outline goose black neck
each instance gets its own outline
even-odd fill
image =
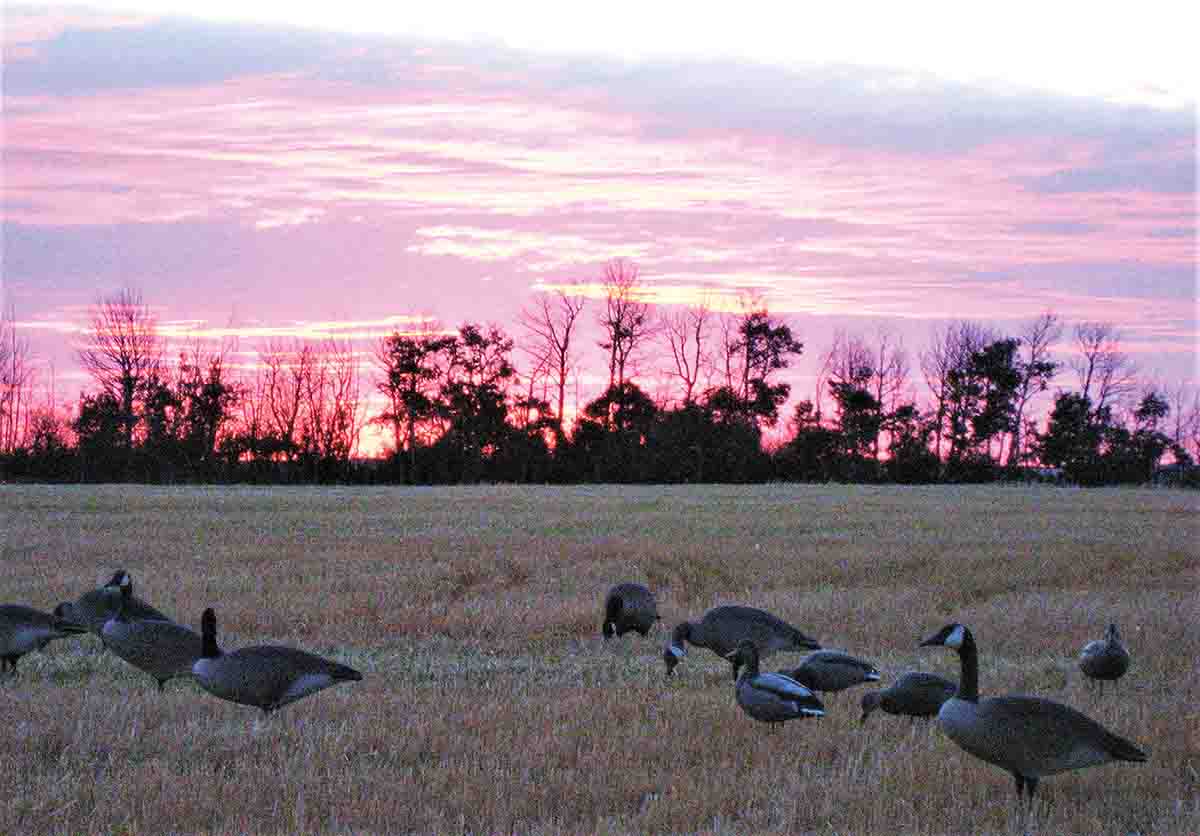
[[[979,697],[978,684],[978,656],[975,641],[970,631],[965,629],[962,644],[957,650],[960,658],[961,674],[956,698],[972,702],[978,702]]]
[[[747,649],[741,656],[740,661],[743,665],[743,669],[741,675],[752,678],[757,676],[760,672],[760,662],[759,655],[756,648],[752,649]]]
[[[215,613],[210,608],[203,613],[201,627],[202,625],[202,658],[218,658],[221,654],[217,642]]]
[[[672,644],[680,647],[684,647],[685,643],[691,637],[691,623],[686,621],[677,625],[674,630],[672,636]]]

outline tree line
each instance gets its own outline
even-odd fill
[[[1071,333],[1074,352],[1065,364],[1050,354],[1066,330],[1057,315],[1046,313],[1012,335],[966,320],[936,328],[915,363],[895,336],[838,333],[822,355],[815,391],[781,415],[793,392],[780,378],[806,346],[759,298],[746,297],[730,312],[706,302],[659,311],[641,294],[635,265],[619,259],[606,265],[595,299],[570,284],[541,292],[519,314],[517,339],[496,325],[465,322],[453,331],[433,326],[386,336],[367,357],[346,340],[267,340],[246,360],[229,343],[212,349],[195,342],[170,359],[150,306],[131,288],[96,303],[77,358],[92,382],[71,418],[32,402],[29,348],[17,338],[11,316],[0,322],[0,474],[3,478],[106,482],[390,482],[414,484],[494,482],[758,482],[772,480],[922,483],[1044,478],[1086,485],[1138,483],[1169,477],[1175,484],[1197,485],[1194,455],[1200,445],[1200,395],[1142,384],[1111,323],[1078,323]],[[580,327],[591,301],[608,378],[602,393],[570,414],[567,403],[581,365]],[[357,452],[368,428],[386,437],[389,449],[382,459],[364,459]],[[1034,402],[1043,395],[1054,400],[1043,422]],[[1076,386],[1051,388],[1070,372]]]

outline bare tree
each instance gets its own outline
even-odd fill
[[[1121,334],[1111,322],[1081,322],[1076,325],[1074,333],[1078,355],[1072,359],[1071,364],[1077,375],[1082,395],[1091,401],[1094,415],[1100,415],[1105,408],[1116,405],[1136,390],[1136,366],[1120,349]]]
[[[606,264],[602,281],[605,292],[605,307],[598,319],[605,335],[598,345],[608,351],[609,388],[623,386],[628,379],[638,349],[652,333],[653,320],[650,315],[651,305],[639,298],[638,271],[635,265],[623,259],[615,259]]]
[[[262,377],[260,387],[264,407],[261,414],[267,434],[280,445],[280,450],[289,461],[293,461],[301,449],[302,416],[305,405],[306,391],[315,361],[315,353],[311,345],[297,339],[290,343],[273,339],[258,350]]]
[[[363,406],[359,389],[359,366],[358,355],[351,342],[330,338],[317,345],[308,344],[304,346],[313,361],[307,366],[308,376],[302,383],[304,396],[305,418],[303,437],[306,448],[318,459],[346,465],[357,449],[363,423]]]
[[[24,443],[29,433],[31,416],[34,369],[28,339],[17,337],[14,310],[10,307],[0,319],[0,452],[11,452]]]
[[[941,455],[945,427],[951,407],[951,385],[952,373],[964,369],[970,357],[996,338],[994,332],[977,323],[960,321],[933,328],[929,347],[920,356],[920,363],[925,380],[934,400],[935,437],[934,446],[936,454]]]
[[[569,379],[574,369],[574,359],[571,352],[573,335],[578,319],[586,304],[586,296],[561,288],[549,293],[540,293],[534,304],[519,311],[518,320],[527,333],[521,348],[534,362],[534,370],[530,377],[530,393],[532,397],[535,377],[546,376],[554,387],[556,396],[556,432],[559,439],[563,437],[566,394]]]
[[[678,378],[682,386],[684,404],[692,402],[702,372],[711,362],[706,345],[706,335],[712,319],[712,309],[707,296],[694,305],[663,313],[660,319],[660,331],[670,351],[674,367],[672,376]]]
[[[1008,467],[1014,467],[1019,463],[1024,452],[1022,434],[1025,424],[1026,409],[1033,399],[1048,388],[1059,366],[1049,359],[1050,348],[1061,338],[1062,325],[1058,316],[1051,312],[1045,312],[1028,324],[1021,336],[1021,356],[1017,364],[1021,377],[1014,399],[1015,413],[1007,461]]]
[[[125,447],[131,448],[137,419],[137,404],[140,391],[149,381],[162,378],[164,343],[158,332],[156,318],[149,306],[144,303],[140,291],[127,288],[100,300],[92,309],[91,324],[78,354],[81,365],[93,378],[104,393],[114,398],[121,408]]]

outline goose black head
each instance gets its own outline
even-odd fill
[[[873,691],[862,694],[861,703],[862,714],[859,722],[865,722],[868,718],[870,714],[878,708],[881,702],[881,694],[877,691]]]
[[[920,647],[943,646],[958,649],[964,645],[970,635],[969,631],[964,625],[957,623],[950,623],[921,643]]]

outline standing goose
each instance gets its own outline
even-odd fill
[[[863,683],[876,681],[880,679],[879,671],[868,662],[840,651],[832,650],[819,650],[807,655],[795,669],[782,672],[814,691],[825,692],[838,692]]]
[[[970,630],[962,624],[952,623],[924,641],[921,646],[943,646],[955,649],[960,656],[961,678],[956,694],[944,703],[938,713],[938,723],[947,736],[972,755],[1007,770],[1014,776],[1019,800],[1027,788],[1031,805],[1040,777],[1114,761],[1144,762],[1148,756],[1134,744],[1110,732],[1095,721],[1069,706],[1041,698],[1025,696],[999,696],[980,699],[978,689],[978,658],[976,645]]]
[[[165,620],[148,620],[132,618],[129,613],[130,604],[133,600],[131,583],[126,575],[121,587],[121,605],[117,614],[106,622],[101,632],[101,638],[112,653],[132,665],[154,677],[161,693],[167,680],[178,677],[191,677],[193,665],[202,653],[202,637],[189,627]]]
[[[1079,665],[1084,675],[1098,682],[1102,694],[1105,681],[1115,681],[1125,674],[1130,665],[1130,655],[1123,644],[1116,623],[1110,623],[1107,629],[1103,640],[1094,640],[1087,643],[1083,648],[1079,658]]]
[[[171,620],[164,614],[143,600],[132,595],[132,581],[126,570],[118,570],[105,585],[85,593],[75,601],[61,603],[54,609],[55,615],[86,626],[88,630],[101,637],[105,623],[120,612],[123,606],[127,617],[133,620]],[[130,590],[129,601],[123,601],[123,588],[128,583]]]
[[[275,645],[264,645],[242,648],[231,653],[223,653],[217,645],[215,612],[211,607],[202,614],[202,655],[192,666],[192,673],[202,687],[216,697],[237,703],[258,707],[267,715],[272,711],[342,681],[361,681],[362,674],[351,668],[298,649]]]
[[[936,674],[923,672],[907,672],[888,688],[864,694],[861,701],[862,713],[861,721],[865,722],[871,713],[878,708],[892,715],[926,718],[936,716],[944,702],[954,695],[958,687],[956,682]]]
[[[87,628],[52,614],[21,605],[0,605],[0,673],[10,669],[15,675],[18,660],[28,652],[43,649],[48,642],[74,634],[88,633]]]
[[[736,683],[736,700],[744,712],[755,720],[771,723],[776,723],[797,718],[823,716],[824,712],[821,701],[811,690],[786,675],[778,673],[760,673],[758,649],[753,641],[741,640],[728,658],[744,667]]]
[[[644,638],[656,622],[660,620],[654,595],[646,586],[635,583],[621,583],[612,587],[605,598],[605,613],[601,631],[605,639],[615,636],[619,637],[630,631],[636,631]]]
[[[686,643],[706,648],[731,661],[733,678],[737,681],[740,662],[732,654],[742,640],[753,641],[760,659],[779,651],[799,651],[820,649],[820,644],[786,622],[761,609],[735,605],[725,605],[710,609],[699,622],[682,622],[676,626],[663,654],[667,676],[671,675],[675,667],[687,653]]]

